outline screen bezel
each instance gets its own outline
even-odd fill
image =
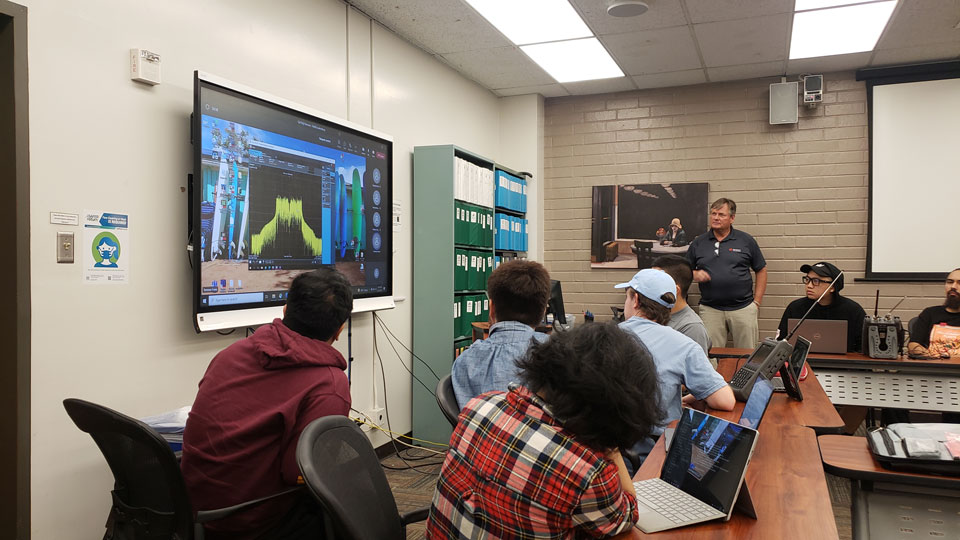
[[[766,341],[762,341],[750,356],[747,362],[744,366],[745,368],[749,367],[750,370],[757,371],[761,368],[766,360],[775,349],[775,344]],[[761,358],[760,353],[765,348],[770,349]]]
[[[191,124],[193,184],[188,195],[190,239],[193,248],[190,254],[193,272],[192,295],[194,325],[197,332],[226,329],[264,324],[282,316],[284,301],[280,300],[249,304],[218,306],[204,306],[201,302],[201,251],[199,247],[199,236],[202,190],[199,183],[202,157],[201,130],[202,126],[201,109],[201,85],[280,112],[294,115],[382,143],[386,146],[386,171],[384,215],[384,223],[392,223],[393,165],[394,149],[393,138],[386,134],[290,101],[205,72],[194,71],[194,104]],[[384,292],[354,296],[353,313],[395,308],[393,293],[394,288],[393,255],[394,239],[388,225],[383,236],[387,249],[386,262],[388,281]]]

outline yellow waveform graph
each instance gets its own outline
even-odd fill
[[[292,231],[298,226],[307,252],[315,256],[320,256],[322,251],[322,239],[316,235],[304,218],[303,211],[303,202],[299,199],[289,199],[279,196],[276,200],[275,213],[272,219],[263,226],[259,233],[251,234],[251,253],[260,256],[264,248],[276,245],[278,240],[278,233],[281,227],[287,231]]]

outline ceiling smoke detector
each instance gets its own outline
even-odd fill
[[[641,15],[648,11],[649,6],[646,2],[639,0],[607,0],[607,11],[608,15],[619,17],[631,17]]]

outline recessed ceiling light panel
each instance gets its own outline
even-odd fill
[[[896,0],[886,1],[794,13],[794,18],[789,59],[797,59],[855,53],[873,50],[887,23],[896,4]]]
[[[515,44],[520,45],[589,37],[594,35],[567,0],[466,0],[475,10]]]
[[[550,75],[560,83],[620,77],[625,76],[597,38],[591,38],[530,45],[520,47],[525,53]]]

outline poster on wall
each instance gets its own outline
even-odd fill
[[[106,285],[120,285],[129,283],[130,261],[129,219],[127,214],[105,212],[85,211],[83,243],[80,247],[84,254],[84,267],[83,280],[85,284]]]
[[[690,242],[708,229],[708,183],[675,183],[671,184],[638,184],[599,186],[592,188],[591,268],[619,268],[638,269],[649,268],[658,256],[669,254],[685,255]]]

